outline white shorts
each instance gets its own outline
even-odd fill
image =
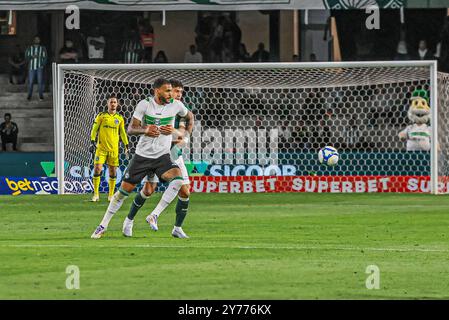
[[[190,183],[190,182],[187,169],[186,167],[182,156],[179,156],[177,160],[173,161],[177,164],[181,171],[183,180],[183,185],[191,184]],[[142,184],[143,184],[147,182],[154,183],[158,183],[159,181],[158,177],[155,174],[151,177],[147,176],[142,180]]]

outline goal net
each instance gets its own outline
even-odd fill
[[[448,145],[449,76],[444,74],[437,75],[433,62],[416,62],[307,63],[255,64],[153,65],[59,65],[54,67],[56,93],[55,100],[56,156],[59,193],[91,192],[93,157],[88,151],[91,127],[96,114],[106,110],[106,99],[112,92],[118,96],[120,105],[118,112],[124,117],[127,126],[138,102],[152,94],[151,84],[159,77],[182,80],[185,88],[183,102],[192,108],[195,118],[194,130],[188,146],[183,149],[183,156],[191,178],[191,191],[196,192],[339,192],[343,193],[384,192],[446,192]],[[399,139],[400,132],[415,125],[408,115],[411,99],[417,89],[428,93],[431,109],[428,119],[438,120],[438,130],[433,131],[429,121],[420,129],[421,135]],[[336,166],[330,167],[318,163],[317,153],[323,146],[333,146],[340,152],[340,160]],[[128,163],[121,146],[117,184]],[[408,150],[408,139],[422,139],[417,150]],[[438,135],[438,150],[430,148],[428,135]],[[138,137],[130,136],[130,150],[134,152]],[[108,173],[104,172],[101,188],[107,188]],[[438,101],[438,112],[434,112]]]

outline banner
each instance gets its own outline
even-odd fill
[[[13,195],[15,196],[25,194],[57,194],[58,186],[58,180],[54,177],[0,177],[0,194],[7,195]],[[91,180],[87,180],[83,181],[65,181],[65,189],[67,193],[88,193],[93,192],[93,186]]]
[[[260,176],[232,176],[224,177],[202,176],[194,176],[189,179],[191,179],[191,192],[222,193],[263,193],[296,192],[331,193],[380,193],[393,192],[416,193],[430,193],[430,176],[272,176],[268,177]],[[449,189],[449,179],[448,181],[439,183],[439,193],[447,193]]]
[[[98,10],[141,11],[197,11],[201,10],[214,11],[233,11],[256,10],[292,10],[296,9],[303,10],[315,10],[332,9],[336,10],[357,9],[365,9],[370,6],[376,6],[382,9],[398,9],[402,7],[409,8],[448,8],[447,0],[433,0],[429,1],[417,0],[368,0],[364,1],[356,0],[138,0],[79,0],[81,1],[69,0],[4,0],[0,2],[0,10],[64,10],[71,5],[76,5],[79,9]]]
[[[224,176],[220,177],[210,176],[191,176],[190,192],[215,193],[280,193],[284,192],[339,193],[430,193],[430,176],[424,176]],[[52,177],[0,177],[0,194],[7,195],[40,194],[57,194],[58,183],[56,178]],[[66,193],[93,193],[93,186],[91,180],[87,179],[82,181],[65,181]],[[439,179],[439,193],[449,193],[449,177]]]

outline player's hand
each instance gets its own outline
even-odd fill
[[[186,137],[178,137],[178,138],[175,143],[176,143],[177,146],[181,148],[187,145],[189,141],[189,140],[188,136],[184,136]]]
[[[131,158],[129,156],[129,149],[128,145],[125,145],[124,148],[124,153],[127,159]]]
[[[93,154],[94,154],[96,150],[96,146],[95,141],[91,141],[91,145],[89,147],[89,152]]]
[[[151,137],[158,137],[160,134],[159,128],[155,125],[150,125],[145,128],[145,135]]]
[[[166,135],[171,135],[174,130],[173,126],[171,125],[167,125],[159,127],[159,129],[161,133],[161,134]]]
[[[181,144],[183,141],[183,137],[181,136],[177,136],[176,139],[173,139],[173,143],[177,145]]]

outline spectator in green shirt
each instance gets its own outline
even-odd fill
[[[25,54],[25,58],[28,63],[29,74],[28,81],[28,95],[27,99],[31,100],[33,90],[34,80],[37,76],[37,80],[39,89],[39,96],[40,100],[44,99],[43,95],[44,85],[43,77],[44,71],[44,67],[47,62],[48,57],[46,48],[40,44],[40,40],[39,36],[35,36],[34,39],[33,44],[27,48]]]

